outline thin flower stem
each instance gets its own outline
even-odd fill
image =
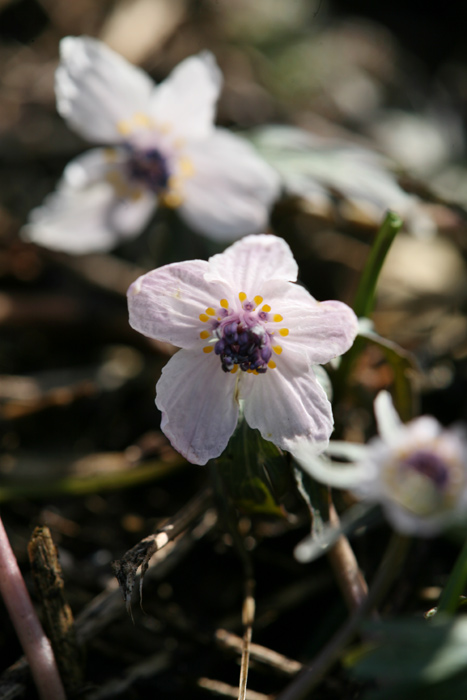
[[[329,551],[327,556],[336,576],[338,583],[346,602],[347,606],[351,612],[359,608],[364,602],[368,594],[368,588],[365,580],[360,570],[354,553],[347,537],[343,534],[341,534],[335,544]],[[340,521],[332,500],[330,500],[329,511],[329,524],[336,529],[340,529]]]
[[[41,700],[66,700],[64,689],[58,671],[51,645],[43,630],[33,606],[3,525],[0,518],[0,591],[27,659]]]
[[[386,594],[398,573],[406,556],[410,540],[402,535],[394,534],[391,540],[368,595],[361,605],[353,614],[348,621],[324,648],[311,665],[301,672],[293,682],[278,696],[275,700],[303,700],[321,681],[324,676],[336,661],[344,647],[350,642],[366,616],[376,607]]]
[[[460,597],[466,585],[467,579],[467,539],[464,545],[452,571],[448,581],[441,595],[437,608],[437,614],[441,613],[448,614],[454,614],[458,606]]]
[[[380,272],[389,250],[403,223],[399,216],[392,212],[388,212],[377,234],[362,273],[354,301],[353,308],[358,318],[369,316],[373,310],[376,288]],[[355,361],[361,352],[364,342],[358,335],[353,345],[343,357],[335,377],[336,393],[342,394],[348,377]]]

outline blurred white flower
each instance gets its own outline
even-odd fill
[[[404,221],[409,230],[420,237],[432,236],[436,231],[435,222],[423,208],[419,198],[404,191],[399,185],[395,176],[391,171],[388,161],[382,154],[344,140],[323,137],[295,127],[279,126],[260,127],[249,135],[258,151],[278,172],[282,179],[284,188],[288,194],[302,198],[309,206],[311,211],[319,215],[328,215],[335,203],[336,197],[341,200],[338,208],[344,217],[358,212],[359,216],[378,226],[388,209],[397,213]]]
[[[421,536],[433,536],[440,532],[443,528],[464,518],[467,504],[467,438],[460,430],[443,428],[433,417],[423,416],[403,425],[394,408],[390,395],[386,392],[380,392],[375,401],[375,412],[380,436],[370,440],[366,446],[340,442],[331,442],[326,450],[328,457],[349,459],[351,463],[334,462],[318,457],[301,444],[293,453],[301,467],[319,481],[341,488],[349,488],[359,499],[381,504],[394,529],[406,533]]]
[[[130,325],[145,335],[183,348],[169,360],[156,387],[156,404],[162,413],[161,427],[175,448],[192,463],[203,464],[222,453],[236,427],[240,413],[251,428],[258,429],[263,437],[290,452],[304,441],[307,450],[321,450],[327,445],[333,426],[331,405],[314,374],[313,365],[322,364],[343,353],[352,345],[357,331],[357,319],[349,306],[337,301],[318,302],[302,287],[296,284],[298,269],[289,247],[283,240],[271,235],[254,235],[243,239],[207,261],[196,260],[167,265],[144,275],[133,283],[128,292]]]
[[[176,209],[192,228],[216,240],[230,241],[245,234],[258,232],[266,227],[270,207],[279,191],[278,176],[243,139],[213,125],[215,107],[221,87],[222,77],[213,56],[208,51],[186,59],[158,86],[143,72],[97,40],[87,37],[67,37],[60,43],[61,61],[56,73],[57,108],[70,127],[87,140],[109,146],[88,151],[72,161],[66,168],[55,192],[33,211],[23,231],[25,238],[47,247],[72,253],[82,253],[108,250],[124,240],[138,235],[155,210],[158,201]]]

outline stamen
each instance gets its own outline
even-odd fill
[[[235,374],[238,370],[238,366],[236,363],[233,368],[230,371],[230,373]]]
[[[181,174],[185,177],[190,177],[194,175],[195,171],[192,161],[188,158],[184,157],[185,158],[181,158],[179,162],[180,166],[180,170]]]
[[[215,310],[211,307],[208,307],[205,312],[209,315],[211,316],[215,316],[216,314]]]
[[[275,353],[279,355],[282,353],[282,347],[277,345],[276,346],[272,346],[274,347],[272,348]]]
[[[271,359],[268,363],[268,367],[271,369],[277,368],[276,367],[276,363],[272,360]]]
[[[183,202],[183,197],[179,193],[175,192],[169,192],[161,195],[161,203],[169,208],[174,209],[180,206]]]
[[[274,322],[281,322],[283,319],[283,317],[279,314],[274,314],[273,319]]]
[[[126,120],[123,120],[118,122],[116,126],[117,130],[121,135],[126,136],[130,133],[131,133],[131,127],[130,123]]]
[[[254,297],[254,301],[257,306],[261,304],[264,298],[258,295]]]
[[[243,302],[247,299],[247,296],[245,292],[240,292],[238,296],[240,301]]]
[[[201,339],[206,339],[211,335],[209,331],[205,330],[204,330],[199,333]]]
[[[228,301],[225,299],[221,299],[220,302],[220,306],[224,309],[228,309],[229,305]]]
[[[284,328],[279,330],[279,334],[284,337],[285,337],[289,335],[289,330],[286,328]]]
[[[206,314],[203,313],[199,315],[199,317],[200,321],[205,322],[206,322],[210,319],[209,318]]]
[[[267,304],[265,304],[264,306],[263,304],[262,311],[266,313],[267,313],[271,311],[271,307]]]
[[[214,348],[213,347],[212,345],[208,345],[210,346],[206,346],[203,348],[203,352],[207,354],[212,352]]]

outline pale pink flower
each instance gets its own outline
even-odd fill
[[[169,360],[156,387],[156,404],[162,413],[161,427],[175,448],[193,463],[204,464],[224,451],[241,415],[250,427],[258,429],[264,438],[287,450],[293,450],[301,441],[316,451],[326,446],[333,427],[331,406],[313,371],[313,365],[325,363],[346,351],[352,344],[357,331],[357,319],[349,307],[338,301],[317,302],[303,287],[296,284],[298,269],[289,247],[283,240],[271,235],[248,236],[207,261],[195,260],[168,265],[141,276],[128,290],[130,325],[145,335],[183,348]]]
[[[67,37],[60,43],[61,61],[56,73],[57,108],[70,127],[86,140],[108,146],[87,151],[69,163],[55,192],[46,199],[43,205],[32,211],[28,224],[23,230],[25,237],[43,246],[72,253],[82,253],[107,250],[139,234],[154,212],[158,202],[177,209],[192,228],[216,240],[230,241],[243,235],[263,230],[267,223],[270,208],[279,191],[278,177],[245,140],[213,125],[216,103],[221,89],[222,77],[213,56],[208,51],[186,59],[158,86],[140,69],[132,65],[98,40],[87,37]]]
[[[432,416],[421,416],[406,424],[402,423],[395,410],[389,392],[380,392],[375,401],[375,413],[380,434],[365,445],[338,442],[331,442],[326,449],[327,456],[349,459],[351,464],[333,463],[315,455],[300,444],[294,455],[301,466],[315,478],[332,486],[350,489],[359,499],[381,504],[390,522],[397,531],[422,536],[434,536],[444,528],[464,518],[467,505],[467,438],[459,428],[446,429]]]

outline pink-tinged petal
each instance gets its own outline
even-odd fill
[[[238,414],[238,405],[234,397],[237,374],[223,373],[218,357],[193,350],[180,350],[169,361],[162,371],[162,375],[156,387],[156,404],[162,413],[161,428],[175,449],[181,453],[186,459],[195,464],[204,464],[210,459],[218,457],[224,450],[237,424]]]
[[[261,234],[246,237],[232,245],[223,253],[214,256],[209,259],[209,269],[205,276],[207,281],[224,280],[235,291],[244,291],[250,299],[262,292],[265,282],[272,279],[281,280],[296,279],[298,268],[288,245],[283,239],[270,235]],[[285,289],[290,286],[283,282],[281,286]],[[264,302],[268,302],[267,296]]]
[[[183,202],[180,208],[181,214],[194,229],[218,241],[231,241],[244,235],[260,232],[267,227],[270,209],[279,192],[279,179],[275,172],[254,150],[246,141],[222,129],[216,129],[209,138],[199,142],[187,144],[184,152],[193,165],[193,174],[183,182]]]
[[[114,149],[111,163],[105,149],[93,149],[71,161],[65,170],[55,192],[49,195],[42,204],[30,213],[28,222],[21,232],[24,238],[45,247],[73,254],[82,254],[108,251],[126,240],[134,237],[141,232],[156,208],[155,196],[145,191],[128,190],[129,194],[137,195],[134,199],[120,197],[116,188],[109,180],[118,180],[125,189],[125,175],[121,161],[121,153]],[[109,178],[110,173],[115,177]]]
[[[222,83],[222,75],[212,54],[207,51],[195,56],[191,57],[181,62],[161,84],[155,89],[151,98],[150,108],[150,114],[156,123],[167,127],[169,138],[181,138],[195,140],[206,138],[212,130],[215,114],[215,110]]]
[[[264,438],[293,453],[297,446],[305,440],[312,446],[319,446],[320,451],[325,450],[333,429],[333,419],[331,406],[322,387],[317,382],[311,369],[306,374],[295,374],[285,371],[279,371],[279,364],[276,369],[268,369],[264,375],[254,376],[255,382],[244,404],[244,416],[250,427],[259,429]]]
[[[179,347],[188,348],[201,344],[200,333],[208,327],[208,323],[200,321],[200,314],[204,314],[207,308],[219,309],[219,301],[225,297],[225,287],[218,283],[207,283],[203,276],[208,268],[208,262],[199,260],[193,260],[164,266],[142,276],[135,281],[128,290],[129,319],[131,327],[147,336],[171,343]],[[216,360],[220,367],[220,362],[216,355]]]
[[[136,113],[147,113],[151,94],[154,88],[154,83],[145,72],[128,63],[125,59],[97,40],[89,37],[67,37],[60,42],[61,62],[57,70],[55,87],[57,100],[57,109],[72,129],[89,141],[99,143],[117,143],[123,140],[117,125],[130,119]]]

